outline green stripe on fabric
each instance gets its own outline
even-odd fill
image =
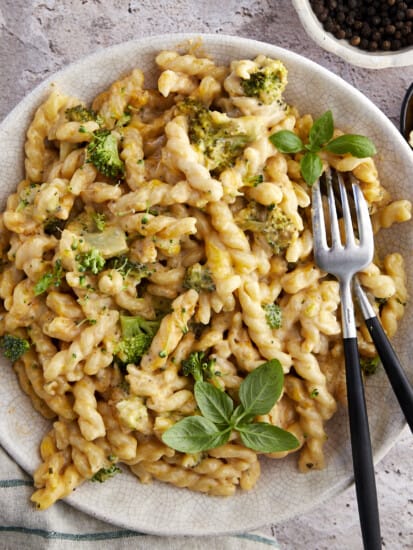
[[[0,532],[11,532],[38,536],[47,539],[55,539],[75,541],[94,541],[111,540],[121,538],[128,538],[145,536],[144,534],[128,530],[111,531],[98,533],[84,534],[74,534],[51,531],[40,529],[33,529],[17,526],[0,526]]]
[[[33,482],[31,481],[19,479],[12,479],[8,480],[0,480],[0,488],[6,488],[24,486],[28,486],[33,487]]]
[[[74,534],[43,530],[44,529],[33,529],[17,526],[0,526],[0,532],[10,532],[36,536],[48,539],[78,541],[89,541],[87,542],[110,540],[124,538],[129,538],[146,536],[146,534],[128,530],[113,531],[87,534]],[[252,534],[245,534],[241,535],[235,535],[235,538],[240,538],[262,543],[275,548],[279,548],[278,544],[274,540],[268,539],[258,535]]]
[[[236,535],[237,538],[241,538],[249,540],[256,542],[259,542],[275,548],[279,548],[277,541],[270,539],[264,537],[259,535],[254,534],[250,534],[246,533],[248,534]]]

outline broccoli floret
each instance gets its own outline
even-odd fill
[[[55,263],[52,271],[47,272],[39,279],[35,285],[34,289],[34,293],[36,296],[41,294],[45,292],[51,285],[58,287],[61,283],[64,272],[61,261],[60,259],[57,259]]]
[[[92,215],[92,217],[94,224],[99,232],[103,232],[105,228],[106,224],[106,217],[104,213],[94,212]]]
[[[246,146],[253,138],[242,132],[234,121],[220,121],[213,117],[212,113],[202,102],[189,98],[179,104],[178,108],[179,112],[187,116],[188,120],[188,133],[190,141],[195,147],[203,153],[208,160],[208,168],[214,175],[218,175],[226,168],[233,165]]]
[[[115,475],[121,472],[121,469],[114,464],[113,463],[110,467],[106,468],[102,468],[92,476],[91,481],[100,483],[104,482]]]
[[[60,240],[62,232],[64,229],[66,224],[66,220],[63,220],[53,217],[46,220],[43,225],[43,229],[46,234],[51,235]]]
[[[96,112],[80,104],[73,107],[69,108],[65,110],[65,116],[68,121],[81,122],[95,121],[99,123],[101,122]]]
[[[360,360],[360,365],[363,372],[366,376],[369,376],[375,374],[379,365],[380,360],[378,356],[376,356],[372,358],[361,357]]]
[[[124,165],[119,156],[118,145],[118,141],[116,135],[109,130],[105,129],[99,129],[93,132],[93,138],[87,147],[87,161],[93,164],[102,174],[115,179],[122,178],[124,173]]]
[[[149,321],[140,316],[129,316],[121,315],[120,318],[122,339],[117,347],[116,356],[124,365],[129,363],[138,364],[140,360],[149,348],[154,337],[159,328],[160,320]]]
[[[20,337],[9,334],[5,334],[0,340],[0,347],[2,350],[5,357],[13,362],[17,361],[25,352],[29,350],[30,344],[28,340]]]
[[[193,289],[199,292],[204,291],[209,292],[213,292],[216,287],[209,268],[198,263],[196,263],[186,269],[185,275],[183,283],[183,287],[187,289]]]
[[[281,328],[282,324],[282,309],[278,304],[274,303],[270,303],[262,306],[265,312],[266,322],[270,328],[275,329]]]
[[[250,186],[255,187],[256,187],[264,181],[264,177],[263,174],[257,174],[259,175],[252,176],[247,178],[245,183]]]
[[[103,256],[99,250],[95,248],[89,250],[76,255],[76,260],[78,263],[78,270],[81,272],[85,272],[89,271],[94,274],[98,274],[105,266],[105,260]]]
[[[246,96],[258,98],[261,102],[268,105],[277,101],[281,102],[281,95],[285,88],[287,80],[287,72],[283,64],[278,61],[273,61],[272,63],[250,74],[248,79],[241,79],[241,86]]]
[[[139,281],[143,278],[150,276],[152,272],[146,264],[136,262],[132,262],[127,256],[123,255],[109,259],[107,266],[108,267],[117,271],[125,278],[130,275],[139,280]]]
[[[182,368],[182,372],[184,376],[192,375],[195,381],[214,380],[221,375],[220,371],[216,371],[214,368],[215,364],[215,359],[207,359],[204,352],[200,351],[201,352],[192,352],[187,359],[183,360],[181,364]]]
[[[276,205],[270,208],[259,204],[254,201],[250,201],[247,207],[239,212],[236,220],[241,229],[257,233],[262,235],[270,246],[275,254],[280,254],[289,246],[296,232],[296,228],[288,216]]]
[[[130,110],[126,109],[128,110],[125,110],[122,116],[118,119],[116,123],[116,127],[120,127],[128,125],[131,120],[132,116]]]

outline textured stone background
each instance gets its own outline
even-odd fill
[[[38,83],[65,65],[101,48],[135,38],[157,34],[189,31],[232,34],[261,40],[293,50],[321,64],[342,77],[364,93],[398,126],[400,107],[405,90],[413,80],[413,67],[375,71],[357,68],[322,50],[306,36],[289,0],[38,0],[0,0],[0,120]],[[361,547],[354,491],[352,488],[309,513],[285,523],[268,527],[276,536],[283,549],[300,550],[357,550]],[[413,548],[413,496],[412,437],[407,428],[398,443],[377,467],[377,482],[382,522],[383,548],[394,550]]]

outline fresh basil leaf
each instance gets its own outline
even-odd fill
[[[205,418],[218,425],[229,425],[234,405],[232,400],[229,395],[215,387],[210,383],[202,381],[195,382],[194,391],[195,399],[202,414]]]
[[[320,158],[316,153],[308,152],[302,158],[300,162],[301,173],[304,179],[309,186],[312,186],[317,180],[321,176],[323,168],[322,162]]]
[[[259,452],[269,453],[276,452],[281,452],[295,449],[299,446],[299,442],[295,436],[289,432],[280,428],[264,422],[257,422],[255,423],[247,424],[238,429],[243,444],[247,447]]]
[[[333,118],[331,110],[324,112],[324,114],[314,121],[309,133],[309,147],[312,152],[316,152],[320,150],[322,146],[332,138],[334,130],[334,125]]]
[[[239,398],[244,410],[242,418],[249,417],[268,413],[277,401],[281,393],[283,387],[284,377],[282,366],[277,359],[272,359],[258,367],[247,375],[241,384],[239,390]],[[241,419],[240,415],[238,421]]]
[[[221,432],[213,422],[201,416],[190,416],[181,420],[163,433],[162,440],[167,446],[184,453],[195,453],[211,449],[223,445],[228,441],[231,431],[229,428]]]
[[[233,413],[230,420],[230,424],[233,429],[238,429],[238,424],[243,425],[252,421],[256,415],[255,414],[247,413],[244,408],[242,404],[241,404],[236,407]]]
[[[358,158],[364,158],[374,156],[377,152],[374,143],[369,138],[365,136],[353,134],[345,134],[334,139],[328,143],[325,147],[326,150],[335,154],[344,154],[348,153]]]
[[[275,133],[270,136],[269,139],[274,146],[282,153],[296,153],[301,151],[304,147],[303,143],[299,137],[293,132],[288,130],[282,130]]]

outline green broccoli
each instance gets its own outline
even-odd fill
[[[193,289],[199,292],[204,291],[209,292],[213,292],[216,287],[209,268],[198,263],[189,266],[186,270],[185,275],[183,283],[183,287],[187,289]]]
[[[265,312],[266,322],[270,328],[275,329],[281,328],[282,324],[282,309],[278,304],[274,303],[269,303],[262,306]]]
[[[78,270],[81,272],[85,272],[89,271],[94,274],[98,274],[105,266],[106,261],[103,256],[99,250],[95,248],[92,248],[89,250],[76,255],[76,260],[78,263]]]
[[[290,244],[296,232],[296,228],[288,216],[276,205],[269,207],[264,206],[254,201],[250,201],[247,207],[241,210],[236,217],[237,224],[244,230],[262,235],[270,246],[275,254],[281,254]]]
[[[132,115],[129,109],[125,110],[122,116],[118,119],[116,123],[116,127],[120,127],[128,125],[130,123],[132,116]]]
[[[99,129],[93,132],[93,138],[87,147],[87,160],[85,161],[92,163],[102,174],[115,179],[119,179],[123,177],[124,171],[124,164],[119,156],[117,136],[109,130],[105,129]]]
[[[63,276],[64,272],[61,261],[60,259],[57,259],[53,267],[53,270],[45,273],[36,283],[34,287],[34,293],[36,296],[42,294],[52,285],[56,287],[60,286]]]
[[[258,174],[258,175],[247,177],[245,183],[249,186],[256,187],[264,181],[264,175],[262,174]]]
[[[94,212],[92,215],[92,217],[94,224],[99,232],[103,232],[105,228],[106,224],[106,217],[104,213]]]
[[[94,110],[88,109],[80,104],[73,107],[69,108],[65,110],[65,116],[68,121],[81,122],[95,121],[100,124],[102,122],[100,118]]]
[[[189,98],[181,102],[178,106],[178,111],[182,114],[186,115],[188,119],[188,133],[190,141],[198,150],[204,154],[208,161],[207,168],[216,176],[226,168],[234,165],[237,158],[243,151],[246,146],[254,137],[241,132],[235,121],[231,120],[220,121],[213,117],[213,113],[202,102]]]
[[[117,347],[116,354],[117,358],[124,364],[130,364],[128,363],[139,364],[140,360],[149,348],[154,337],[159,328],[160,320],[149,321],[140,316],[129,316],[121,315],[120,318],[122,339]]]
[[[250,78],[246,79],[241,78],[241,86],[246,96],[258,98],[261,102],[268,105],[278,101],[281,105],[282,101],[281,97],[287,82],[287,72],[284,65],[279,61],[273,61],[272,63],[250,74]]]
[[[360,360],[360,365],[363,372],[366,376],[369,376],[375,374],[379,365],[380,360],[378,356],[376,356],[372,358],[371,357],[365,358],[367,357],[361,357]]]
[[[117,271],[125,278],[130,275],[139,280],[139,281],[143,278],[150,276],[152,272],[146,264],[131,261],[126,255],[122,255],[110,259],[107,264],[108,268],[114,269]]]
[[[220,371],[214,370],[215,363],[215,359],[205,359],[205,352],[199,351],[197,352],[192,352],[187,359],[183,360],[181,364],[182,368],[182,372],[184,376],[192,375],[196,383],[198,381],[210,380],[213,382],[221,375]]]
[[[91,481],[100,483],[104,482],[112,477],[116,474],[122,472],[120,468],[114,464],[113,464],[107,468],[102,468],[98,471],[92,476]]]
[[[13,362],[17,361],[25,352],[29,350],[30,344],[28,340],[20,337],[9,334],[5,334],[0,340],[0,347],[3,351],[3,355],[8,359],[9,359]]]
[[[65,227],[67,220],[58,219],[58,218],[53,217],[46,220],[43,225],[43,229],[46,234],[51,235],[60,240],[62,232]]]

